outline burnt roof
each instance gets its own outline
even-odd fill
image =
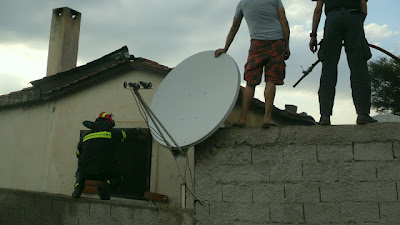
[[[35,104],[69,93],[75,92],[95,83],[118,76],[121,72],[126,71],[139,70],[153,72],[166,76],[172,69],[168,67],[147,59],[130,55],[127,46],[123,47],[100,58],[84,65],[37,80],[31,81],[32,86],[9,94],[0,96],[0,109],[9,108],[24,105]],[[301,114],[293,113],[278,109],[274,106],[272,113],[274,117],[278,117],[287,121],[294,125],[316,125],[315,121],[312,117],[305,114]],[[257,99],[253,99],[252,103],[253,109],[263,114],[265,106],[263,102]],[[243,97],[240,92],[238,102]]]
[[[295,125],[301,125],[310,126],[315,125],[317,124],[315,120],[312,116],[310,116],[303,112],[304,113],[297,113],[284,110],[282,110],[274,106],[273,107],[272,112],[272,116],[274,120],[285,121],[286,124]],[[259,100],[260,99],[253,98],[251,102],[251,109],[263,115],[265,111],[265,103]],[[237,102],[241,101],[243,97],[244,87],[240,88],[239,96]]]
[[[164,76],[168,74],[171,68],[159,64],[153,61],[143,58],[137,58],[132,55],[130,55],[127,47],[123,45],[123,47],[98,59],[78,67],[33,81],[31,81],[32,87],[26,88],[19,91],[8,93],[10,94],[0,96],[0,109],[16,106],[41,102],[64,94],[78,90],[85,87],[88,85],[119,75],[121,71],[138,70],[148,71],[160,74]]]

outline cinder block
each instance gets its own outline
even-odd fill
[[[268,204],[258,203],[255,203],[251,204],[241,204],[239,208],[239,221],[257,223],[264,223],[270,221],[269,205]]]
[[[45,213],[47,213],[51,211],[52,209],[52,199],[47,197],[48,198],[41,196],[36,196],[34,200],[35,209],[38,209]]]
[[[129,222],[134,220],[134,209],[131,207],[111,206],[111,216],[110,218],[116,221],[119,221],[124,224],[129,224]]]
[[[300,163],[309,162],[317,162],[317,156],[316,145],[287,145],[284,149],[284,161],[293,163],[294,162],[302,162]]]
[[[395,202],[391,203],[380,203],[380,210],[381,220],[384,222],[388,222],[399,223],[400,219],[400,203],[398,202]]]
[[[195,225],[196,221],[195,223],[196,215],[193,210],[185,210],[184,212],[183,210],[182,220],[183,218],[182,225]]]
[[[124,220],[124,218],[121,218],[121,220],[116,220],[118,219],[114,218],[109,217],[111,218],[104,218],[99,221],[99,225],[105,224],[110,225],[117,225],[126,224],[135,225],[138,224],[133,221],[135,220]]]
[[[210,202],[210,218],[215,224],[219,224],[222,222],[235,221],[239,220],[239,205],[235,203],[217,202]]]
[[[397,183],[396,187],[398,192],[397,197],[397,201],[400,201],[400,181],[398,182]]]
[[[67,214],[60,214],[60,225],[75,225],[79,224],[79,220],[78,217],[69,215]]]
[[[1,202],[2,206],[6,206],[7,208],[20,209],[29,209],[34,208],[34,197],[23,192],[17,193],[11,192],[7,192],[9,193],[4,194]]]
[[[400,161],[393,161],[391,162],[387,162],[378,164],[377,167],[377,171],[378,179],[380,180],[395,181],[399,181],[400,179]]]
[[[341,216],[343,222],[379,222],[379,208],[378,203],[374,202],[345,202],[340,204],[340,208]]]
[[[320,198],[319,187],[318,183],[299,183],[295,184],[285,184],[285,198],[286,202],[300,203],[304,203],[311,202],[316,203],[320,202]]]
[[[314,224],[331,223],[335,223],[340,222],[340,209],[339,204],[333,203],[307,203],[304,205],[305,209],[305,222],[308,223]]]
[[[284,185],[282,184],[257,184],[253,186],[253,198],[255,203],[283,203],[284,201]]]
[[[323,163],[317,163],[309,164],[311,163],[307,163],[303,164],[303,179],[307,181],[318,181],[331,182],[338,181],[339,177],[338,173],[338,169],[336,165],[335,164]]]
[[[71,213],[71,203],[66,201],[63,201],[59,199],[53,199],[52,202],[52,212],[55,213],[70,215]]]
[[[400,158],[400,142],[398,141],[393,143],[394,155],[395,159],[399,160]]]
[[[210,218],[210,204],[207,202],[199,202],[195,203],[196,220],[201,221],[208,221]]]
[[[369,143],[355,143],[354,146],[354,159],[357,160],[369,160],[373,161],[386,160],[393,160],[394,158],[392,146],[392,142],[373,142]]]
[[[197,179],[196,178],[195,187],[195,193],[196,197],[200,199],[205,200],[222,201],[222,181],[218,182],[210,179],[208,180],[197,181]]]
[[[373,202],[397,201],[397,193],[396,184],[391,182],[360,182],[356,183],[326,183],[320,184],[321,196],[321,202],[335,202],[358,201],[375,201]]]
[[[79,216],[79,217],[83,216],[85,217],[89,215],[89,210],[90,208],[89,203],[85,202],[72,202],[70,205],[70,214],[73,216]]]
[[[234,202],[245,203],[249,203],[253,202],[253,194],[252,187],[248,185],[244,184],[224,184],[222,188],[223,198],[223,202]]]
[[[1,207],[0,205],[0,221],[6,221],[8,217],[8,210],[9,209],[5,208],[6,207],[2,205]]]
[[[60,224],[60,215],[56,213],[52,213],[48,212],[47,213],[43,213],[42,216],[42,224],[49,224],[56,225]]]
[[[259,164],[237,165],[227,165],[214,168],[214,174],[208,179],[213,179],[218,181],[222,181],[225,183],[235,182],[242,183],[248,183],[265,182],[269,180],[269,166],[266,162],[266,164]]]
[[[352,145],[348,144],[346,145],[317,145],[317,158],[319,162],[343,162],[352,161],[353,159],[353,149]]]
[[[9,208],[7,209],[8,213],[7,224],[23,224],[25,221],[24,217],[25,213],[25,209],[19,208],[21,209],[11,209]]]
[[[196,157],[196,162],[207,163],[211,162],[214,164],[228,165],[232,165],[239,164],[239,165],[251,163],[251,155],[252,147],[247,144],[243,144],[232,146],[222,146],[218,148],[211,145],[208,147],[204,146],[201,148],[201,152],[197,152]]]
[[[270,166],[270,181],[301,181],[302,179],[302,165],[299,163],[293,163],[287,162],[285,163],[271,163]]]
[[[29,221],[31,224],[40,225],[45,223],[42,223],[42,214],[48,214],[51,212],[49,211],[48,211],[44,213],[40,209],[32,208],[34,209],[29,209],[25,211],[24,220],[25,221]],[[6,212],[7,214],[7,211]]]
[[[208,220],[196,220],[195,225],[214,225],[213,220],[212,222],[209,218]]]
[[[97,218],[86,216],[80,216],[78,222],[79,220],[79,224],[92,225],[98,225],[103,224],[102,221]]]
[[[218,150],[218,148],[211,143],[210,140],[211,139],[208,139],[198,145],[196,145],[196,150],[194,155],[195,157],[195,161],[198,162],[208,162],[210,157],[211,158],[215,155]]]
[[[294,204],[271,204],[270,206],[271,218],[271,222],[278,223],[304,223],[304,221],[303,204],[298,204],[292,203]]]
[[[273,161],[277,163],[283,163],[283,158],[284,146],[276,145],[261,145],[259,146],[254,146],[252,150],[252,162],[253,164],[264,163],[268,162]]]
[[[157,213],[157,215],[156,220],[152,223],[155,224],[159,224],[172,225],[181,224],[182,222],[182,218],[176,213],[172,211],[161,209],[159,209]]]
[[[339,180],[342,181],[376,181],[377,179],[377,174],[376,163],[374,162],[367,162],[363,161],[361,162],[345,163],[339,164],[338,168],[339,170]]]
[[[251,152],[252,150],[250,145],[244,144],[240,144],[240,145],[233,147],[225,147],[217,149],[215,154],[212,159],[213,163],[224,165],[233,165],[231,164],[237,165],[250,164],[251,162]]]
[[[217,180],[214,176],[214,171],[216,170],[217,166],[217,165],[207,162],[200,161],[195,163],[195,174],[196,186],[198,182],[203,182],[211,180],[209,179],[211,178],[215,180]]]
[[[111,207],[111,206],[107,204],[95,203],[90,203],[89,215],[92,217],[98,218],[101,219],[106,217],[110,217]]]
[[[152,224],[156,218],[157,216],[157,211],[156,209],[140,208],[134,208],[134,220],[139,224]]]

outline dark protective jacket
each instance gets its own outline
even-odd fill
[[[83,138],[78,144],[78,148],[76,153],[78,158],[78,162],[79,170],[85,174],[103,174],[108,172],[114,167],[116,162],[115,153],[118,144],[134,137],[138,134],[138,129],[132,129],[127,131],[119,130],[112,130],[109,122],[103,121],[96,121],[93,127],[89,133],[83,137]]]
[[[333,10],[343,8],[350,9],[354,9],[360,11],[361,11],[361,1],[359,0],[322,0],[325,4],[325,13],[327,13]],[[311,0],[314,1],[318,1],[316,0]],[[367,1],[369,0],[365,0]]]

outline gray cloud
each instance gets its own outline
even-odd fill
[[[21,0],[2,0],[2,5],[0,9],[0,44],[5,45],[9,44],[22,43],[29,47],[42,49],[47,52],[52,9],[67,6],[82,13],[82,20],[80,37],[78,61],[83,64],[101,57],[125,45],[129,47],[130,53],[138,57],[144,57],[168,66],[173,67],[186,58],[198,52],[223,47],[231,24],[238,0],[233,1],[221,0],[191,0],[187,1],[169,0],[154,0],[140,1],[120,0],[110,1],[106,0],[88,1],[66,0],[62,1],[46,0],[31,1]],[[282,0],[292,29],[291,49],[292,53],[291,59],[287,61],[287,77],[285,81],[286,84],[278,89],[282,94],[297,91],[311,91],[315,93],[319,86],[320,64],[295,90],[291,87],[302,75],[300,65],[307,69],[317,58],[308,49],[308,34],[311,28],[311,19],[315,3],[308,0],[304,1],[294,0]],[[228,53],[236,60],[241,71],[246,61],[250,38],[244,20],[238,34]],[[349,87],[349,74],[345,55],[342,55],[338,88],[338,96],[345,96],[351,98]],[[0,70],[1,82],[9,84],[0,86],[1,93],[5,93],[5,86],[10,86],[21,89],[20,85],[7,81],[9,77]],[[383,47],[399,52],[400,46],[397,40],[386,41],[382,39]],[[397,32],[388,28],[397,27],[389,24],[395,22],[389,19],[390,15],[383,15],[370,9],[370,15],[379,14],[379,18],[386,17],[389,25],[386,30],[388,32]],[[323,27],[323,19],[320,25],[320,31]],[[367,20],[366,24],[376,22]],[[377,22],[380,27],[384,25]]]

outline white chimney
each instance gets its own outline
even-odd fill
[[[60,72],[66,71],[76,67],[78,53],[78,49],[80,29],[81,17],[81,13],[67,7],[59,8],[53,10],[51,26],[49,46],[47,68],[46,76],[50,76],[56,74]]]

